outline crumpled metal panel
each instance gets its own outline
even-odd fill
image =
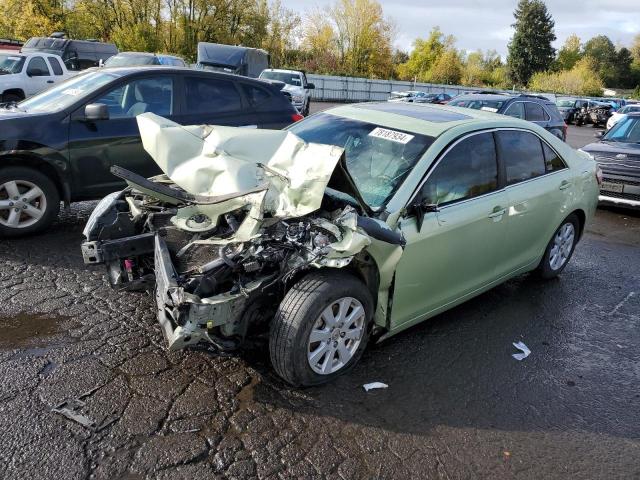
[[[208,126],[183,126],[152,113],[145,113],[137,117],[138,124],[144,148],[168,177],[180,187],[191,194],[216,196],[246,191],[268,182],[269,187],[263,201],[262,210],[278,218],[300,217],[319,209],[325,189],[333,171],[343,152],[342,148],[326,145],[308,144],[293,134],[285,131],[247,129],[234,127]]]

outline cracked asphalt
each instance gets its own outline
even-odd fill
[[[205,349],[167,353],[150,296],[111,291],[102,268],[85,268],[80,254],[81,230],[95,202],[74,204],[45,235],[0,242],[0,477],[4,479],[81,479],[336,478],[340,479],[471,478],[640,478],[640,212],[600,209],[561,278],[546,283],[524,274],[467,303],[369,349],[353,372],[324,387],[296,390],[284,385],[270,368],[266,346],[262,341],[235,356],[221,356]],[[524,341],[533,353],[522,362],[511,358],[514,342]],[[365,392],[361,385],[373,381],[386,382],[390,388]]]

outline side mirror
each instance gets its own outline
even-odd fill
[[[598,138],[602,138],[603,137],[605,132],[603,131],[599,131],[595,133],[594,132],[594,137]]]
[[[85,116],[84,120],[90,122],[109,119],[109,112],[107,104],[95,103],[93,104],[89,104],[85,106]]]
[[[315,89],[315,85],[312,83],[307,83],[306,89],[310,90]]]
[[[430,199],[424,199],[414,203],[411,208],[412,212],[416,215],[416,219],[417,229],[419,233],[421,230],[425,214],[439,211],[438,205],[431,203]]]

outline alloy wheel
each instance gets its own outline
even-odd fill
[[[45,213],[47,206],[47,202],[45,194],[41,188],[32,182],[24,180],[11,180],[0,185],[0,224],[6,227],[19,229],[28,227],[33,225],[39,221]]]
[[[553,244],[549,254],[549,265],[552,270],[559,270],[567,261],[571,254],[575,237],[575,229],[573,223],[566,223],[561,226],[554,237]]]
[[[365,310],[361,302],[352,297],[343,297],[333,302],[324,309],[314,324],[310,333],[308,341],[307,355],[309,364],[313,371],[322,375],[328,375],[336,372],[348,364],[356,352],[363,338],[366,318]]]

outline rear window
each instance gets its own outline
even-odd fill
[[[63,75],[63,70],[57,58],[53,57],[47,57],[49,63],[54,73],[54,74],[58,76]]]
[[[513,130],[497,131],[497,137],[501,150],[501,154],[504,159],[506,170],[506,179],[508,186],[537,177],[546,173],[545,158],[543,152],[541,140],[534,134],[528,132]]]
[[[185,95],[187,111],[190,113],[221,113],[239,111],[242,109],[240,94],[231,81],[210,78],[196,77],[185,77]]]
[[[459,100],[453,100],[449,105],[493,112],[498,112],[503,105],[504,105],[505,101],[492,100],[474,99],[463,99]]]
[[[544,110],[542,106],[536,103],[530,102],[525,102],[526,120],[531,121],[546,121],[550,119],[548,115]]]

